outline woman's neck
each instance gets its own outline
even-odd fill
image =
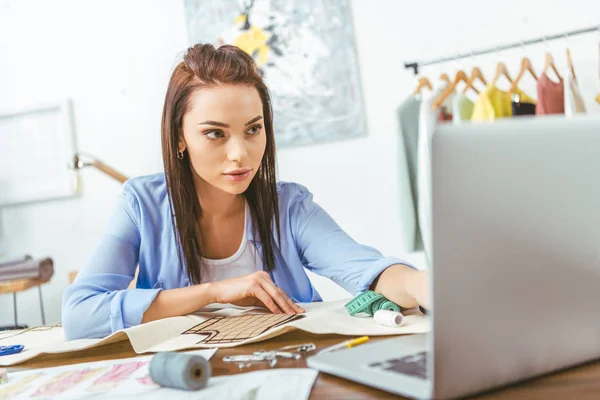
[[[199,184],[197,182],[196,187],[199,201],[202,212],[202,219],[204,220],[208,219],[212,220],[217,219],[225,219],[244,212],[245,208],[245,199],[242,194],[236,195],[225,192],[205,182]]]

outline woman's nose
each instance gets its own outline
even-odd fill
[[[248,153],[246,147],[245,140],[238,138],[232,138],[228,144],[228,159],[231,161],[235,161],[240,162],[244,161]]]

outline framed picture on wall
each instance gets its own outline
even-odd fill
[[[210,43],[216,46],[230,44],[240,47],[253,57],[271,93],[273,104],[275,137],[278,147],[285,147],[343,140],[367,135],[350,7],[347,0],[307,0],[299,1],[277,0],[185,0],[185,15],[190,46],[197,43]]]
[[[75,152],[75,138],[71,103],[68,98],[56,102],[35,104],[8,110],[0,110],[0,209],[4,207],[69,198],[79,195],[75,173],[68,166]]]

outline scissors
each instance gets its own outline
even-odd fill
[[[24,345],[12,345],[10,346],[0,346],[0,356],[15,354],[19,353],[24,349]]]

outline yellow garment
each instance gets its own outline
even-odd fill
[[[489,84],[484,91],[482,91],[476,100],[475,103],[471,119],[474,121],[486,121],[493,120],[497,118],[508,117],[512,116],[512,97],[510,93],[500,90],[494,84]],[[535,100],[517,88],[515,92],[520,98],[520,102],[536,104]]]

